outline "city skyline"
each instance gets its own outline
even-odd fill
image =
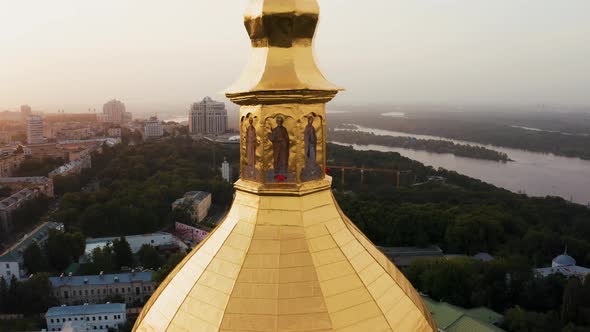
[[[316,57],[323,72],[337,84],[348,88],[336,101],[338,105],[361,104],[367,100],[382,104],[414,103],[489,104],[537,104],[590,105],[590,98],[584,90],[590,83],[589,43],[590,25],[584,15],[590,8],[588,1],[575,0],[565,3],[552,0],[536,1],[529,0],[484,2],[460,0],[368,1],[360,8],[350,1],[322,0],[320,5],[325,13],[318,28]],[[50,112],[60,109],[72,112],[98,108],[107,100],[115,98],[125,101],[132,112],[151,104],[155,109],[187,107],[195,98],[205,95],[221,100],[221,92],[229,86],[245,66],[247,59],[241,56],[250,47],[241,22],[246,1],[193,2],[180,0],[162,6],[155,2],[120,2],[83,3],[66,0],[49,3],[34,1],[2,4],[0,16],[0,41],[5,46],[0,61],[1,71],[0,110],[14,110],[26,102],[35,109]]]

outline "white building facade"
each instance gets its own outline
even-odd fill
[[[43,135],[43,118],[37,115],[33,115],[28,117],[27,122],[27,144],[40,144],[44,142]]]
[[[4,261],[1,257],[0,260],[0,278],[4,278],[9,283],[13,276],[17,278],[18,279],[20,279],[20,273],[19,264],[16,260],[8,261]]]
[[[223,102],[217,102],[206,96],[201,102],[193,104],[189,112],[189,132],[194,135],[219,135],[227,132],[227,111]]]
[[[563,254],[558,256],[553,259],[551,267],[539,268],[535,269],[535,273],[543,277],[546,277],[553,274],[561,274],[567,277],[576,277],[583,280],[590,274],[590,268],[588,268],[576,265],[575,259],[567,254],[567,248]]]
[[[77,305],[87,303],[95,304],[104,303],[110,297],[118,295],[122,297],[127,304],[132,305],[146,302],[156,289],[158,284],[153,278],[152,272],[137,272],[133,271],[128,273],[75,276],[70,276],[50,277],[49,280],[52,286],[54,296],[58,300],[60,304],[71,305]]]
[[[163,128],[161,121],[156,118],[158,117],[151,117],[149,120],[145,121],[144,131],[144,135],[145,139],[156,138],[162,137],[164,133]]]
[[[228,160],[224,160],[221,167],[222,178],[226,181],[231,183],[231,170],[229,162],[226,161]]]
[[[105,304],[86,305],[72,306],[67,306],[53,307],[48,310],[46,314],[47,331],[62,331],[65,325],[75,327],[75,331],[89,331],[108,332],[109,328],[116,329],[125,324],[127,320],[126,313],[126,305],[118,303],[109,303]]]
[[[176,243],[172,234],[163,232],[158,232],[156,233],[151,233],[139,235],[133,235],[125,236],[126,241],[129,243],[132,253],[137,254],[144,244],[155,247],[164,246],[168,246]],[[103,248],[112,245],[113,241],[120,238],[118,237],[105,237],[103,238],[89,238],[86,242],[85,253],[88,257],[96,247]]]

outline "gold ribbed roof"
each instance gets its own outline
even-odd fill
[[[434,324],[427,309],[416,291],[399,271],[339,210],[330,189],[303,196],[263,196],[239,191],[226,220],[172,272],[146,305],[136,324],[136,331],[435,331]]]
[[[376,332],[381,331],[436,331],[432,318],[417,292],[400,272],[354,225],[340,210],[331,192],[331,179],[324,174],[326,163],[326,103],[334,97],[339,89],[324,78],[315,63],[311,46],[319,15],[319,8],[315,0],[253,0],[245,15],[245,23],[253,48],[253,57],[244,75],[226,96],[240,105],[240,162],[241,178],[236,184],[236,197],[226,219],[172,271],[145,306],[134,327],[134,331],[364,331]]]

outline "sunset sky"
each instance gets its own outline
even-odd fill
[[[348,90],[335,99],[338,104],[362,104],[367,102],[387,104],[412,103],[494,104],[549,103],[569,105],[590,105],[590,0],[319,0],[322,12],[320,25],[316,40],[316,56],[326,78]],[[219,99],[222,91],[237,78],[248,59],[249,42],[242,24],[242,16],[247,0],[100,0],[0,0],[0,110],[17,108],[20,104],[29,103],[34,109],[50,111],[62,108],[73,112],[99,107],[108,99],[117,98],[126,102],[131,111],[147,108],[179,109],[206,95]]]

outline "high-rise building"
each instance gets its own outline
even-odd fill
[[[227,130],[227,111],[223,102],[217,102],[206,96],[200,103],[194,103],[189,111],[189,130],[192,135],[217,135],[225,133]]]
[[[221,166],[221,168],[222,178],[226,181],[231,183],[231,170],[229,162],[226,160],[225,159]]]
[[[163,136],[163,127],[161,121],[156,117],[151,117],[149,120],[145,121],[144,128],[144,138],[147,139],[154,138],[158,138]]]
[[[226,96],[240,106],[241,156],[241,179],[235,183],[235,196],[232,206],[221,224],[171,272],[144,307],[135,324],[134,331],[394,331],[433,332],[437,329],[430,312],[417,291],[392,262],[347,218],[339,207],[331,190],[331,178],[325,174],[326,160],[326,105],[341,89],[326,80],[315,64],[312,47],[319,15],[319,6],[315,0],[252,0],[244,20],[256,54],[242,77]]]
[[[24,120],[26,121],[31,114],[32,116],[32,110],[30,106],[28,105],[22,105],[20,108],[21,115]]]
[[[124,103],[118,100],[114,99],[103,105],[103,112],[106,116],[106,122],[118,124],[122,124],[125,123],[126,112],[126,108]]]
[[[27,144],[40,144],[44,142],[43,135],[43,117],[36,115],[30,115],[27,120]]]

